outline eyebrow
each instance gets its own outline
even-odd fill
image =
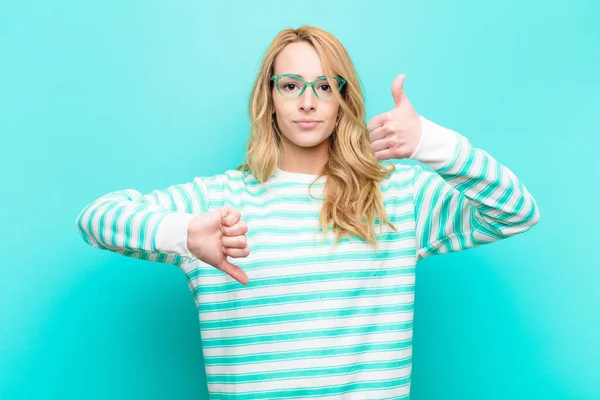
[[[305,79],[304,76],[300,75],[302,74],[293,73],[289,73],[289,74],[297,76],[303,79]],[[318,77],[315,79],[325,78],[327,77],[323,75]]]

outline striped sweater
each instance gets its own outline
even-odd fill
[[[485,152],[472,146],[464,136],[422,117],[423,134],[418,148],[412,158],[430,167],[433,173],[417,165],[400,165],[381,182],[385,211],[397,231],[376,219],[378,246],[376,250],[357,237],[344,238],[335,246],[331,230],[324,240],[317,230],[325,177],[320,177],[308,192],[309,185],[316,176],[276,170],[265,184],[260,184],[252,174],[234,170],[144,194],[132,189],[109,193],[88,204],[77,217],[76,225],[85,242],[94,247],[137,258],[176,265],[184,272],[197,308],[210,399],[404,399],[410,396],[413,314],[416,263],[428,256],[467,249],[529,230],[540,219],[536,203],[523,184],[512,172]],[[222,272],[195,258],[187,249],[187,224],[197,215],[227,205],[239,210],[248,227],[247,239],[251,252],[247,258],[228,258],[247,273],[250,282],[246,287]]]

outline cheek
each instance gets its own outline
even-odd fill
[[[285,116],[290,113],[289,112],[290,105],[282,100],[283,99],[274,98],[273,103],[273,110],[276,114],[277,115],[280,122],[284,122],[282,121],[285,120]]]
[[[332,105],[327,111],[327,114],[329,122],[333,125],[335,125],[337,118],[339,109],[339,105],[335,104],[336,105]]]

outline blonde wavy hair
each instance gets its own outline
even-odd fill
[[[323,193],[324,197],[319,224],[325,236],[330,223],[336,235],[335,244],[345,235],[355,235],[376,246],[375,217],[379,218],[382,227],[384,222],[396,231],[386,214],[380,189],[380,181],[395,169],[393,165],[382,165],[374,155],[365,121],[366,116],[363,94],[357,73],[345,48],[332,34],[313,26],[303,26],[296,29],[285,29],[276,36],[265,53],[251,93],[249,107],[251,126],[245,162],[236,169],[252,173],[260,183],[264,183],[273,173],[281,155],[281,139],[274,116],[273,89],[271,78],[275,59],[285,46],[293,42],[306,41],[314,47],[320,58],[326,78],[331,81],[333,76],[342,76],[347,82],[337,97],[341,111],[337,125],[329,139],[329,159],[317,179],[323,176],[327,177]]]

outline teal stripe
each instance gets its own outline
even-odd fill
[[[202,344],[203,348],[218,348],[242,346],[257,344],[277,343],[323,338],[333,339],[342,337],[390,332],[404,332],[413,328],[413,321],[399,322],[364,325],[348,327],[339,327],[324,329],[323,328],[289,332],[272,334],[265,334],[231,337],[222,337],[202,340]]]
[[[391,180],[385,181],[385,185],[383,182],[380,187],[382,192],[385,194],[387,194],[389,190],[393,189],[400,190],[410,189],[412,183],[411,179],[407,176],[406,178],[400,181],[396,180]]]
[[[457,143],[457,145],[455,149],[453,157],[448,165],[444,167],[438,169],[435,171],[439,174],[443,174],[447,171],[453,168],[453,167],[457,161],[463,149],[463,141],[459,136]],[[469,151],[469,149],[466,150]]]
[[[451,223],[450,219],[451,217],[451,209],[450,204],[452,201],[454,196],[452,190],[449,190],[443,197],[440,201],[439,208],[440,206],[440,211],[438,229],[436,235],[436,239],[442,238],[446,235],[445,231],[449,223]],[[446,252],[452,252],[454,249],[451,241],[447,241],[443,243]]]
[[[86,213],[93,207],[95,208],[97,202],[91,202],[80,212],[77,218],[76,224],[82,236],[86,243],[91,245],[91,241],[89,240],[88,235],[92,237],[91,227],[90,223],[92,219],[91,216],[91,212],[89,217],[88,215],[88,220],[87,229],[84,228],[84,222]]]
[[[424,202],[424,198],[428,188],[430,184],[431,185],[435,178],[435,175],[431,174],[426,175],[422,184],[418,186],[418,190],[415,195],[414,205],[416,222],[417,231],[419,231],[421,226],[423,222],[427,217],[428,215],[422,216],[422,210]],[[419,167],[415,167],[415,175],[414,179],[416,184],[418,180],[422,175],[424,171]],[[420,240],[418,244],[420,249],[426,247],[427,242],[424,236],[421,234]]]
[[[410,312],[413,311],[413,303],[408,304],[397,304],[389,306],[347,307],[349,308],[306,312],[302,313],[294,312],[290,313],[274,314],[270,314],[265,316],[232,318],[209,321],[201,321],[200,326],[203,330],[226,329],[254,326],[259,326],[269,324],[280,324],[290,322],[320,320],[330,318],[340,319],[360,316]]]
[[[111,227],[111,234],[110,241],[109,243],[113,246],[117,246],[119,234],[118,229],[118,222],[119,222],[124,211],[126,207],[125,205],[120,205],[119,209],[116,211]]]
[[[361,343],[356,345],[352,345],[324,348],[306,349],[293,351],[289,350],[274,352],[264,352],[257,354],[243,355],[221,356],[214,357],[208,356],[204,357],[205,366],[220,366],[283,361],[308,359],[313,358],[327,358],[354,355],[371,354],[377,352],[403,350],[412,347],[412,339],[405,340],[395,340],[390,342],[374,343]]]
[[[531,209],[521,222],[522,223],[528,223],[532,220],[538,215],[539,217],[539,211],[537,205],[537,204],[533,198],[530,199],[531,205]]]
[[[151,234],[151,251],[153,252],[157,252],[156,243],[156,238],[158,231],[158,230],[163,219],[169,214],[168,212],[164,212],[158,219],[155,224],[153,230]]]
[[[146,231],[149,219],[150,219],[153,213],[152,211],[144,214],[141,221],[140,221],[138,237],[138,246],[140,250],[144,250],[145,242],[147,232]]]
[[[318,301],[376,297],[381,296],[389,296],[410,293],[414,293],[414,285],[406,285],[404,286],[385,287],[345,289],[345,290],[308,292],[284,295],[269,296],[249,299],[229,300],[217,302],[203,302],[198,309],[201,313],[232,310],[232,309],[241,310],[241,309],[275,305],[280,304],[297,304]]]
[[[520,196],[514,207],[509,213],[513,214],[514,215],[518,215],[522,210],[525,204],[525,200],[526,200],[525,196]],[[519,190],[524,193],[524,188],[522,182],[519,182]]]
[[[256,226],[251,228],[246,234],[247,239],[262,235],[273,235],[290,236],[307,235],[315,233],[320,233],[320,227],[318,224],[318,220],[315,220],[315,226],[307,226],[299,227],[295,226],[290,222],[289,226]],[[399,223],[410,221],[414,219],[412,211],[397,215],[393,214],[388,216],[389,220],[394,224],[401,224]],[[377,232],[381,226],[385,226],[387,224],[379,224],[374,227]],[[246,222],[252,222],[242,215],[242,219]],[[352,238],[358,239],[357,235]],[[270,216],[266,217],[263,218],[271,218]]]
[[[433,223],[434,218],[440,218],[435,211],[438,206],[438,202],[440,201],[441,193],[444,187],[444,181],[438,178],[439,179],[432,180],[432,184],[436,185],[434,188],[433,192],[430,196],[430,203],[429,208],[427,211],[426,218],[423,223],[422,230],[421,243],[422,243],[421,247],[425,248],[431,245],[430,234],[431,227]],[[423,187],[423,192],[428,188]]]
[[[113,200],[109,200],[101,201],[94,205],[92,210],[89,216],[88,221],[87,231],[92,238],[97,241],[96,245],[103,249],[107,249],[102,240],[102,232],[99,227],[98,236],[95,235],[93,229],[93,223],[96,219],[96,215],[99,211],[100,208],[106,204],[108,204]]]
[[[237,261],[237,265],[247,271],[256,271],[275,268],[288,268],[317,263],[326,263],[353,262],[394,261],[406,258],[413,257],[415,253],[415,249],[411,247],[406,249],[392,250],[383,250],[376,252],[357,251],[353,252],[347,251],[343,253],[338,252],[322,255],[312,255],[301,257],[297,256],[293,257],[287,256],[283,258],[260,260],[250,262],[243,260]],[[187,273],[187,278],[188,282],[201,276],[221,276],[224,272],[212,267],[206,269],[206,264],[202,264]]]
[[[242,219],[246,222],[264,221],[266,219],[277,219],[293,221],[300,221],[313,220],[318,223],[320,215],[320,210],[298,211],[277,210],[267,211],[261,213],[253,211],[242,211]],[[412,200],[410,195],[401,198],[403,203],[407,203]],[[411,215],[409,213],[387,216],[389,218],[407,215]]]
[[[464,195],[459,195],[457,203],[457,212],[454,213],[454,219],[453,223],[455,235],[458,241],[459,245],[459,250],[463,250],[469,247],[467,240],[466,227],[463,226],[463,213],[468,211],[468,201]]]
[[[190,197],[188,193],[183,187],[183,185],[179,186],[174,186],[174,190],[178,193],[179,193],[185,205],[185,209],[183,210],[176,210],[181,212],[185,211],[186,213],[191,214],[195,212],[191,197]],[[173,206],[175,206],[176,203],[174,201]]]
[[[318,223],[319,219],[320,211],[306,213],[300,212],[293,212],[289,213],[285,212],[276,213],[248,213],[242,212],[242,220],[247,223],[252,223],[256,221],[263,221],[277,218],[290,221],[289,226],[256,226],[246,234],[247,238],[262,234],[285,235],[291,235],[310,234],[316,231],[319,227]],[[413,215],[412,210],[401,214],[394,214],[388,215],[388,219],[394,224],[398,224],[413,219]],[[296,221],[306,221],[311,220],[315,222],[314,226],[306,226],[300,227],[294,226]],[[374,227],[377,231],[381,225],[385,226],[386,224],[381,224],[377,223]],[[378,217],[375,222],[379,222]],[[410,200],[407,197],[406,201]]]
[[[199,201],[201,208],[200,214],[208,211],[209,209],[208,203],[209,201],[208,196],[202,186],[198,185],[197,181],[202,182],[198,179],[195,179],[192,186],[195,195],[197,200]]]
[[[344,376],[377,371],[388,371],[392,369],[398,369],[408,367],[411,363],[411,357],[392,361],[379,361],[356,363],[340,366],[336,366],[317,368],[300,368],[288,370],[258,373],[236,374],[211,374],[207,375],[207,382],[213,384],[238,384],[258,382],[280,381],[296,379],[311,378],[319,378],[329,376]]]
[[[146,212],[145,210],[149,208],[151,204],[145,204],[145,203],[137,206],[127,219],[125,223],[125,227],[124,231],[125,235],[124,248],[132,250],[136,250],[131,247],[130,243],[133,236],[133,222],[135,217],[140,213]]]
[[[282,205],[290,206],[296,204],[320,204],[323,202],[321,200],[313,198],[307,194],[308,195],[288,195],[280,196],[266,200],[261,201],[250,197],[244,202],[244,206],[249,207],[255,207],[258,209],[264,209],[271,206],[284,204]],[[231,203],[232,206],[236,204]],[[227,200],[232,201],[228,199],[224,199]]]
[[[487,184],[480,192],[471,194],[469,192],[469,197],[473,198],[479,203],[484,204],[489,197],[499,188],[502,182],[497,180]]]
[[[501,231],[494,229],[486,220],[482,219],[477,216],[477,209],[474,207],[472,207],[471,212],[470,222],[471,226],[470,231],[471,237],[473,241],[476,241],[475,235],[476,233],[483,234],[490,237],[491,239],[495,240],[503,238],[504,236]],[[486,242],[480,242],[483,243],[488,243]]]
[[[459,176],[468,176],[475,175],[471,173],[471,170],[475,163],[476,157],[477,152],[473,149],[471,148],[467,154],[467,156],[466,160],[464,160],[462,165],[458,172],[455,173],[450,175]],[[442,176],[445,175],[444,173]]]
[[[279,243],[271,241],[260,241],[252,244],[251,248],[251,252],[255,254],[265,251],[274,252],[281,251],[285,252],[289,251],[290,243]],[[397,232],[377,233],[377,241],[380,243],[389,243],[407,239],[415,239],[415,232],[413,228],[409,230],[399,231]],[[315,250],[320,248],[315,241],[316,240],[302,240],[293,243],[294,250],[303,249],[313,249]],[[343,245],[353,242],[359,242],[364,244],[363,240],[352,237],[352,238],[345,236],[340,240],[339,245]],[[322,242],[323,246],[332,246],[335,239],[329,238]]]
[[[509,199],[512,195],[514,191],[514,186],[507,186],[502,194],[496,202],[491,206],[483,204],[480,206],[478,208],[482,214],[486,214],[492,211],[500,209],[500,210],[505,206]],[[498,217],[493,218],[500,221],[504,221],[513,217],[515,215],[503,211]]]
[[[475,186],[484,181],[488,179],[489,173],[489,158],[484,157],[482,163],[482,169],[478,173],[471,176],[465,181],[457,185],[453,185],[456,190],[463,193],[468,192],[474,188]],[[442,175],[443,179],[447,176],[449,180],[458,176],[454,175],[449,176],[447,175]],[[491,183],[495,187],[499,181],[497,178]],[[497,177],[501,171],[497,171]],[[489,183],[486,187],[490,187]]]
[[[384,206],[388,207],[391,206],[399,207],[405,204],[412,202],[413,198],[412,194],[405,194],[407,195],[397,196],[386,196],[384,199]]]
[[[329,386],[320,386],[316,388],[279,390],[256,392],[238,392],[234,393],[228,392],[217,392],[211,391],[210,394],[211,399],[220,400],[236,400],[277,399],[279,398],[286,399],[302,397],[304,398],[311,397],[323,398],[325,396],[335,396],[369,390],[386,390],[403,387],[410,384],[410,376],[408,377],[389,380],[367,381],[357,382],[355,381],[341,385]]]
[[[278,277],[260,278],[253,279],[246,285],[242,288],[237,281],[232,281],[227,283],[209,284],[204,284],[194,289],[194,294],[210,294],[230,292],[235,292],[241,289],[246,289],[261,287],[276,286],[283,286],[316,282],[323,282],[333,280],[379,279],[414,274],[414,267],[401,267],[399,268],[385,268],[379,269],[353,270],[338,272],[326,273],[326,272],[307,274],[301,274]],[[200,275],[211,275],[215,268],[208,266],[208,268],[196,268],[188,274],[187,278],[188,282],[196,278]],[[414,249],[407,249],[406,254],[414,257]],[[225,273],[218,271],[221,275]]]
[[[107,233],[105,227],[106,218],[107,218],[109,212],[119,205],[118,201],[113,203],[109,204],[109,205],[102,213],[99,217],[99,226],[98,233],[99,241],[104,244],[108,244],[110,240],[110,238],[106,239]],[[110,233],[109,231],[109,235],[110,237]]]
[[[293,221],[300,220],[305,220],[309,219],[318,221],[320,214],[320,210],[308,211],[288,211],[274,210],[267,212],[263,213],[251,212],[243,212],[242,219],[247,222],[262,221],[268,218],[271,219],[280,219]]]
[[[168,204],[164,204],[157,202],[157,204],[162,207],[160,208],[165,208],[170,210],[174,210],[177,208],[176,201],[173,188],[169,188],[169,189],[159,192],[161,193],[168,198]],[[157,193],[157,199],[158,197],[158,191],[154,193]],[[182,211],[184,210],[179,210]]]

